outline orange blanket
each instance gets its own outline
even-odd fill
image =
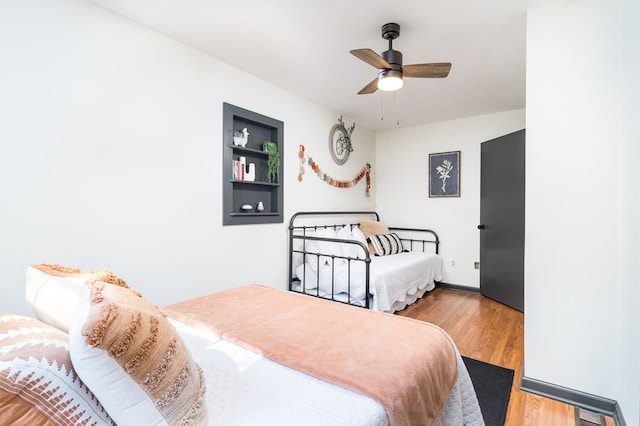
[[[457,377],[456,351],[449,336],[435,325],[403,317],[358,308],[258,285],[250,285],[175,304],[165,308],[168,315],[194,328],[205,329],[228,341],[235,343],[281,364],[370,397],[380,403],[385,409],[391,425],[434,425]]]

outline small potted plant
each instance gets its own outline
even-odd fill
[[[270,141],[266,141],[262,143],[262,150],[268,153],[267,170],[267,181],[270,183],[277,183],[278,179],[280,164],[280,157],[278,152],[278,148],[276,143]]]
[[[234,131],[233,134],[233,141],[234,145],[242,147],[245,147],[248,141],[248,136],[249,134],[246,127],[241,131]]]

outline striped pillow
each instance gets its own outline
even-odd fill
[[[70,331],[71,359],[78,374],[96,395],[117,424],[148,424],[183,425],[206,423],[205,384],[202,371],[193,359],[182,339],[160,310],[131,289],[94,281],[85,286],[75,320]]]
[[[89,389],[78,377],[72,365],[69,352],[68,335],[60,330],[35,319],[10,313],[0,313],[0,424],[20,424],[33,426],[48,425],[112,425],[111,420],[99,401]]]
[[[399,237],[396,233],[391,233],[387,234],[382,234],[372,235],[369,237],[369,241],[372,245],[374,249],[376,255],[382,256],[400,253],[404,250],[402,243]]]
[[[387,226],[378,221],[366,220],[362,220],[360,223],[360,228],[368,242],[369,238],[374,235],[387,234],[390,232]],[[369,253],[373,255],[375,252],[373,245],[369,242]]]

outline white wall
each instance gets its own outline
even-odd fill
[[[620,257],[619,262],[620,275],[619,280],[621,290],[618,295],[619,331],[620,346],[618,363],[619,369],[619,399],[624,409],[624,414],[628,424],[640,424],[640,336],[640,311],[637,306],[640,299],[640,172],[636,164],[640,158],[640,145],[638,141],[640,133],[640,124],[637,119],[640,114],[640,83],[638,79],[640,72],[640,28],[637,24],[640,20],[640,2],[633,0],[622,0],[621,5],[621,33],[621,71],[620,75],[621,93],[620,111],[621,147],[619,151],[620,165],[619,175],[620,195],[618,202],[620,219],[618,228]]]
[[[634,19],[626,14],[632,10],[629,0],[566,1],[562,0],[531,10],[528,15],[527,78],[527,146],[525,296],[525,376],[616,400],[620,403],[628,424],[638,424],[638,302],[638,191],[638,93],[636,79],[639,71],[637,58],[637,5]],[[629,38],[632,31],[636,38]]]
[[[440,249],[445,265],[443,281],[447,283],[479,288],[479,271],[474,268],[474,262],[479,260],[479,232],[477,228],[480,218],[480,143],[525,128],[525,110],[514,110],[505,112],[378,132],[376,138],[378,172],[377,177],[377,202],[382,221],[391,225],[434,229],[437,233],[441,242]],[[461,196],[457,198],[428,198],[428,169],[429,153],[461,151]],[[457,267],[451,268],[451,261],[455,261]]]
[[[340,168],[331,162],[327,149],[328,132],[341,114],[319,107],[84,0],[8,0],[0,3],[0,118],[0,201],[1,289],[0,310],[28,313],[23,294],[25,268],[32,263],[50,262],[87,269],[105,267],[113,270],[155,303],[160,305],[254,281],[285,289],[287,274],[287,221],[293,212],[303,209],[375,209],[375,197],[365,198],[364,182],[349,190],[330,187],[307,170],[303,182],[298,182],[298,145],[302,142],[326,172],[339,179],[350,179],[366,161],[375,167],[374,132],[357,126],[352,138],[355,149],[348,163]],[[222,102],[228,102],[285,121],[284,180],[285,224],[222,227]]]

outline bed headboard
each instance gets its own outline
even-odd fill
[[[314,229],[320,227],[332,227],[336,228],[348,225],[357,225],[360,221],[365,219],[379,221],[379,214],[374,211],[317,211],[315,212],[297,212],[290,218],[289,229],[290,233],[295,229]]]
[[[310,211],[308,212],[297,212],[290,219],[289,225],[290,245],[293,241],[293,235],[304,235],[307,230],[314,230],[328,227],[336,229],[346,226],[357,226],[363,220],[371,220],[380,221],[378,212],[372,211]],[[430,229],[388,226],[389,230],[398,233],[400,238],[409,250],[414,250],[427,251],[427,245],[434,247],[434,252],[439,255],[439,238],[436,232]]]

